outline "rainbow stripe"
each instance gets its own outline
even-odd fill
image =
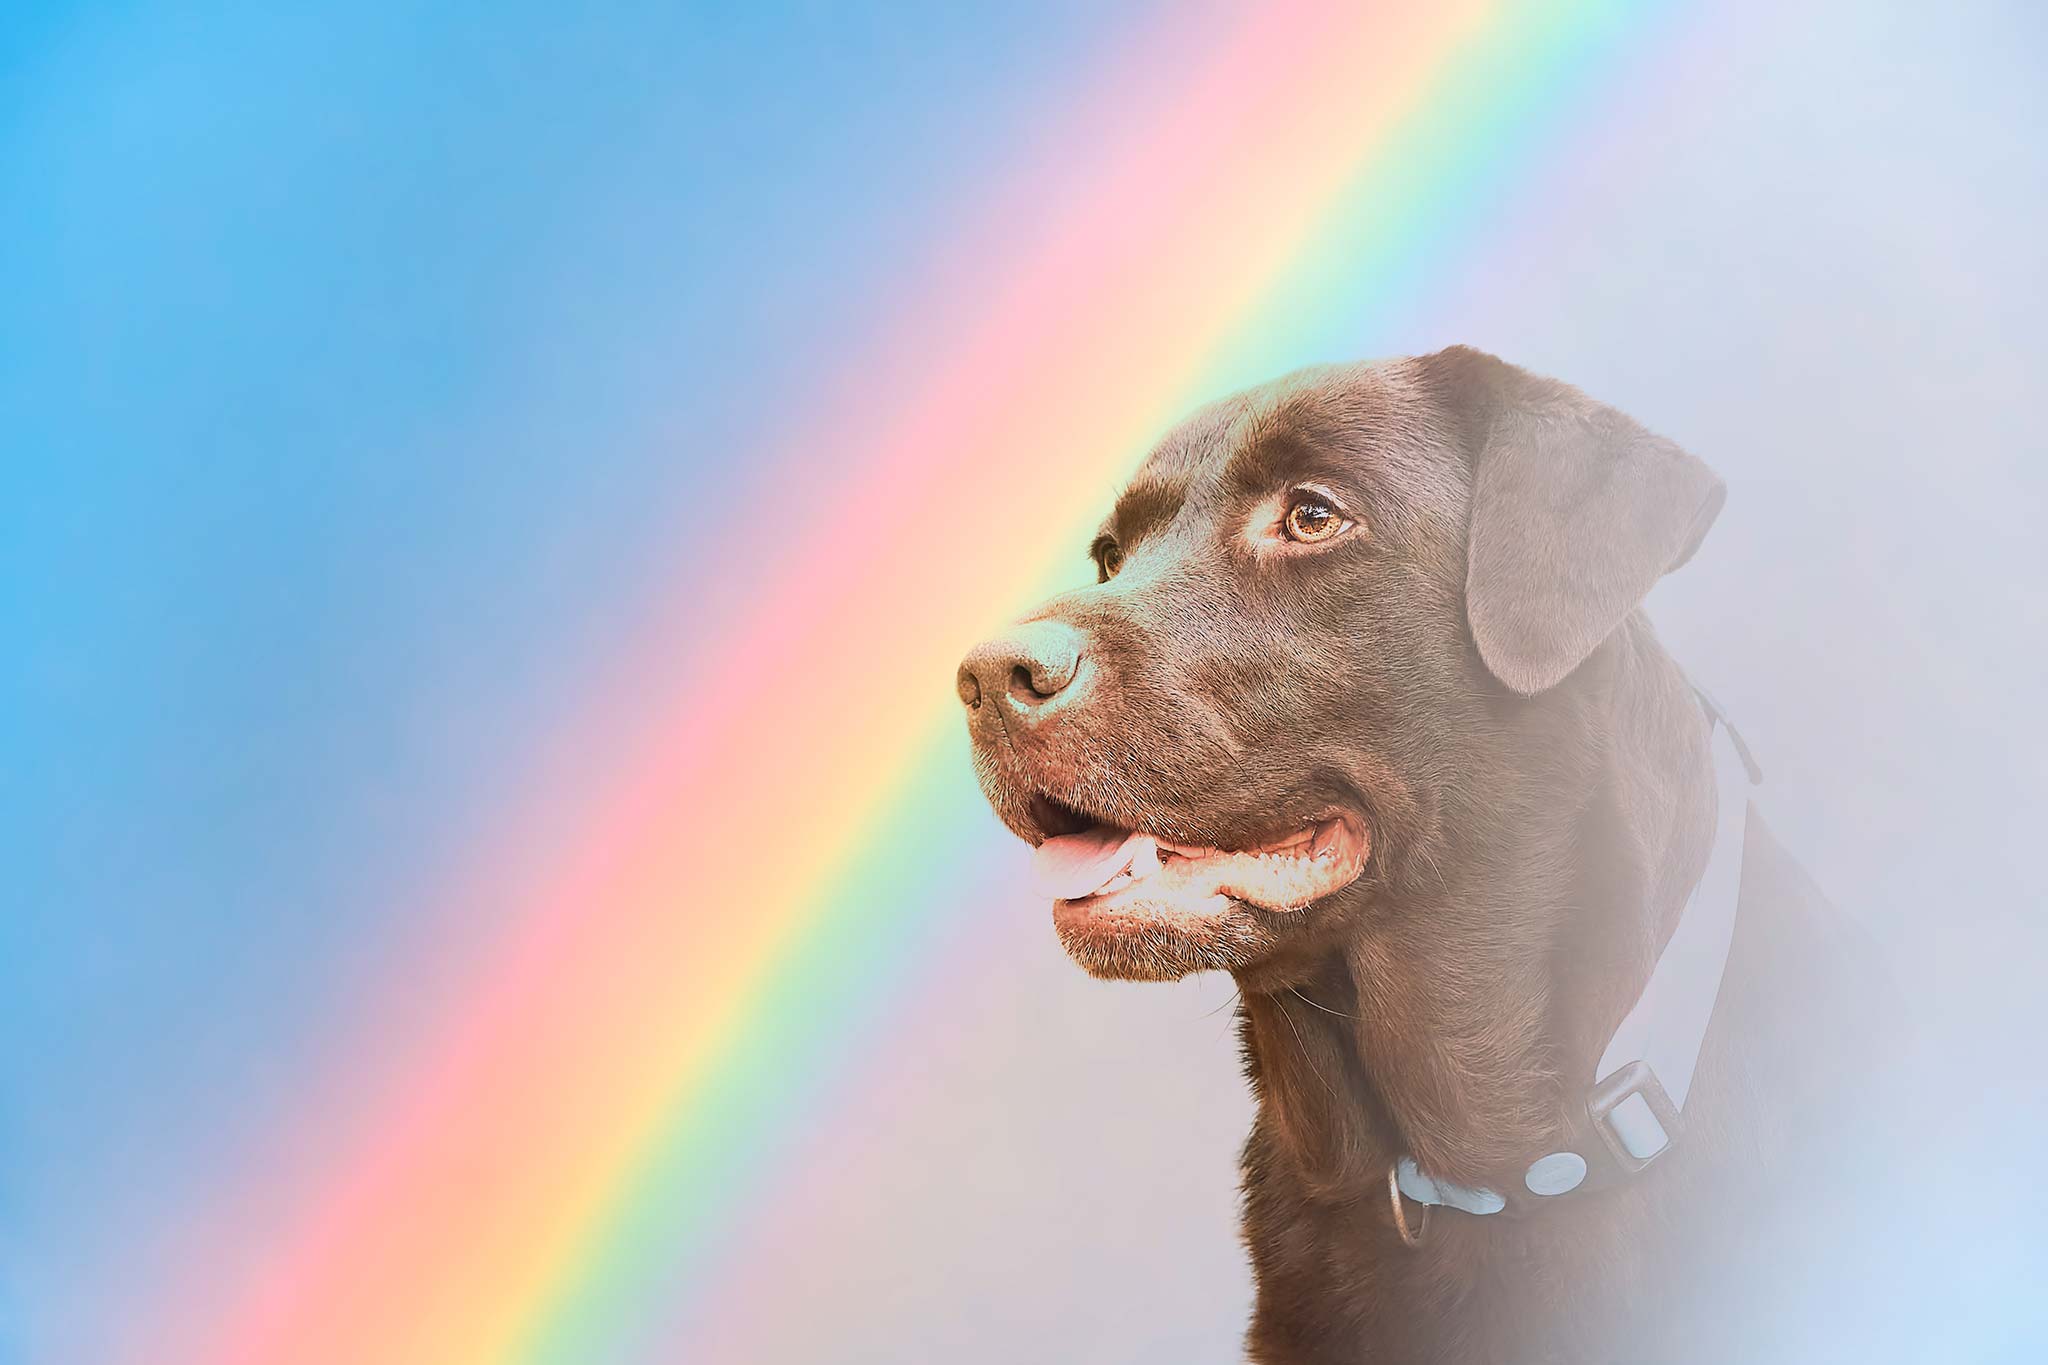
[[[279,1160],[264,1201],[297,1210],[282,1236],[252,1235],[230,1209],[203,1240],[217,1250],[135,1354],[237,1362],[582,1361],[690,1354],[687,1299],[718,1279],[705,1253],[774,1179],[793,1131],[821,1121],[855,1050],[963,927],[955,888],[995,843],[968,776],[950,684],[955,660],[976,636],[1078,569],[1085,531],[1146,443],[1191,401],[1307,359],[1353,355],[1452,263],[1651,16],[1640,3],[1366,5],[1294,0],[1147,34],[1096,73],[1094,92],[1067,109],[1036,173],[1006,185],[835,385],[844,397],[750,460],[764,472],[826,445],[839,476],[806,487],[792,526],[747,518],[704,557],[754,577],[744,623],[685,660],[630,660],[598,715],[640,714],[662,692],[669,721],[620,771],[564,785],[601,794],[542,809],[475,859],[491,870],[449,897],[508,926],[486,961],[451,950],[410,987],[422,1027],[379,1053],[414,1059],[361,1111],[362,1086],[334,1096],[322,1123],[332,1147]],[[567,828],[571,857],[508,871],[546,831]],[[1153,72],[1136,106],[1131,71]]]

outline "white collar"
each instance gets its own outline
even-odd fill
[[[1750,788],[1762,777],[1742,740],[1711,696],[1694,686],[1710,727],[1717,791],[1716,827],[1708,862],[1639,997],[1604,1049],[1583,1106],[1575,1106],[1564,1146],[1531,1162],[1513,1202],[1527,1208],[1564,1194],[1608,1186],[1646,1167],[1678,1140],[1683,1110],[1726,968],[1739,902]],[[1482,1216],[1509,1208],[1510,1197],[1494,1190],[1468,1187],[1429,1177],[1406,1155],[1395,1166],[1398,1191],[1426,1207],[1442,1205]]]

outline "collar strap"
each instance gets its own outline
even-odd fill
[[[1523,1176],[1523,1190],[1504,1193],[1431,1178],[1404,1155],[1395,1167],[1399,1191],[1423,1206],[1446,1206],[1479,1216],[1530,1208],[1565,1194],[1608,1187],[1647,1167],[1679,1140],[1683,1111],[1726,968],[1738,907],[1750,788],[1763,777],[1746,745],[1711,696],[1694,686],[1710,727],[1717,788],[1716,831],[1707,864],[1638,999],[1604,1048],[1584,1103],[1571,1108],[1563,1147],[1533,1160]]]

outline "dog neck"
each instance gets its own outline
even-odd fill
[[[1247,1070],[1260,1097],[1260,1130],[1315,1193],[1344,1198],[1385,1177],[1389,1162],[1404,1154],[1437,1177],[1476,1187],[1507,1187],[1537,1154],[1556,1149],[1570,1101],[1582,1097],[1601,1049],[1642,988],[1709,850],[1713,819],[1706,744],[1690,688],[1639,616],[1628,623],[1564,685],[1538,698],[1510,701],[1515,749],[1475,768],[1490,780],[1466,785],[1472,805],[1443,802],[1441,846],[1405,860],[1358,911],[1342,944],[1283,980],[1241,981]]]

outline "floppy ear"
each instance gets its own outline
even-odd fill
[[[1472,468],[1472,497],[1468,533],[1466,599],[1469,622],[1483,661],[1504,684],[1527,696],[1563,680],[1623,621],[1660,577],[1694,553],[1724,501],[1723,483],[1702,462],[1620,413],[1559,382],[1529,373],[1462,345],[1421,359],[1424,373],[1462,430]]]

